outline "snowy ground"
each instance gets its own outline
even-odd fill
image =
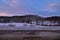
[[[0,30],[60,30],[60,26],[42,26],[33,24],[21,23],[0,23]]]
[[[1,38],[4,39],[5,38],[5,39],[15,39],[15,38],[18,39],[18,38],[23,38],[23,37],[42,37],[44,39],[46,37],[50,39],[54,39],[59,37],[60,38],[60,31],[59,32],[51,32],[51,31],[40,31],[40,30],[54,30],[55,31],[55,30],[60,30],[60,26],[39,26],[39,25],[35,25],[35,24],[27,24],[27,23],[0,23],[0,37],[2,37],[0,38],[1,39]],[[28,30],[24,32],[22,32],[22,30]],[[34,31],[34,30],[38,30],[40,32]],[[20,31],[17,31],[17,30],[20,30]],[[31,30],[33,30],[31,31]],[[14,30],[14,31],[13,31]],[[29,31],[28,31],[29,30]],[[11,31],[12,31],[12,32]]]

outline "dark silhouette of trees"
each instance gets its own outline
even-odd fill
[[[30,24],[34,23],[42,25],[49,25],[47,24],[52,25],[59,25],[60,27],[60,16],[55,16],[43,18],[43,17],[35,15],[26,15],[22,16],[13,16],[9,17],[5,16],[0,16],[0,23],[30,23]]]
[[[44,18],[44,20],[49,21],[53,24],[56,25],[60,25],[60,16],[51,16],[53,17],[48,17]]]

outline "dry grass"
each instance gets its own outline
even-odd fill
[[[60,35],[56,37],[51,38],[53,37],[49,38],[51,37],[40,37],[32,36],[30,35],[35,35],[33,32],[36,32],[36,30],[32,31],[28,30],[0,30],[0,40],[60,40]],[[44,31],[45,32],[50,32],[48,31],[53,32],[60,33],[60,30],[55,31],[45,30],[39,30],[37,32],[41,31],[40,32]],[[25,32],[32,32],[32,33],[27,34],[31,36],[29,36],[25,37],[21,36],[22,35],[20,34],[25,35]],[[12,35],[14,37],[7,37],[10,35],[11,36]],[[5,38],[4,36],[5,34]],[[22,33],[21,34],[21,32],[22,32]]]

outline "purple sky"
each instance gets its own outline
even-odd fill
[[[60,16],[60,0],[0,0],[0,16],[8,16],[19,15],[23,15],[30,14],[44,16]]]

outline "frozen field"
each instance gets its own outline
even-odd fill
[[[9,40],[18,40],[23,39],[21,40],[25,39],[24,40],[30,40],[28,39],[34,40],[32,39],[37,40],[39,39],[40,40],[44,40],[42,39],[47,40],[59,39],[60,40],[60,26],[42,26],[33,24],[21,23],[0,23],[0,39],[2,39],[6,40],[4,39]],[[25,37],[26,37],[27,38],[25,38]]]
[[[42,26],[33,24],[21,23],[0,23],[0,30],[60,30],[60,26]]]

